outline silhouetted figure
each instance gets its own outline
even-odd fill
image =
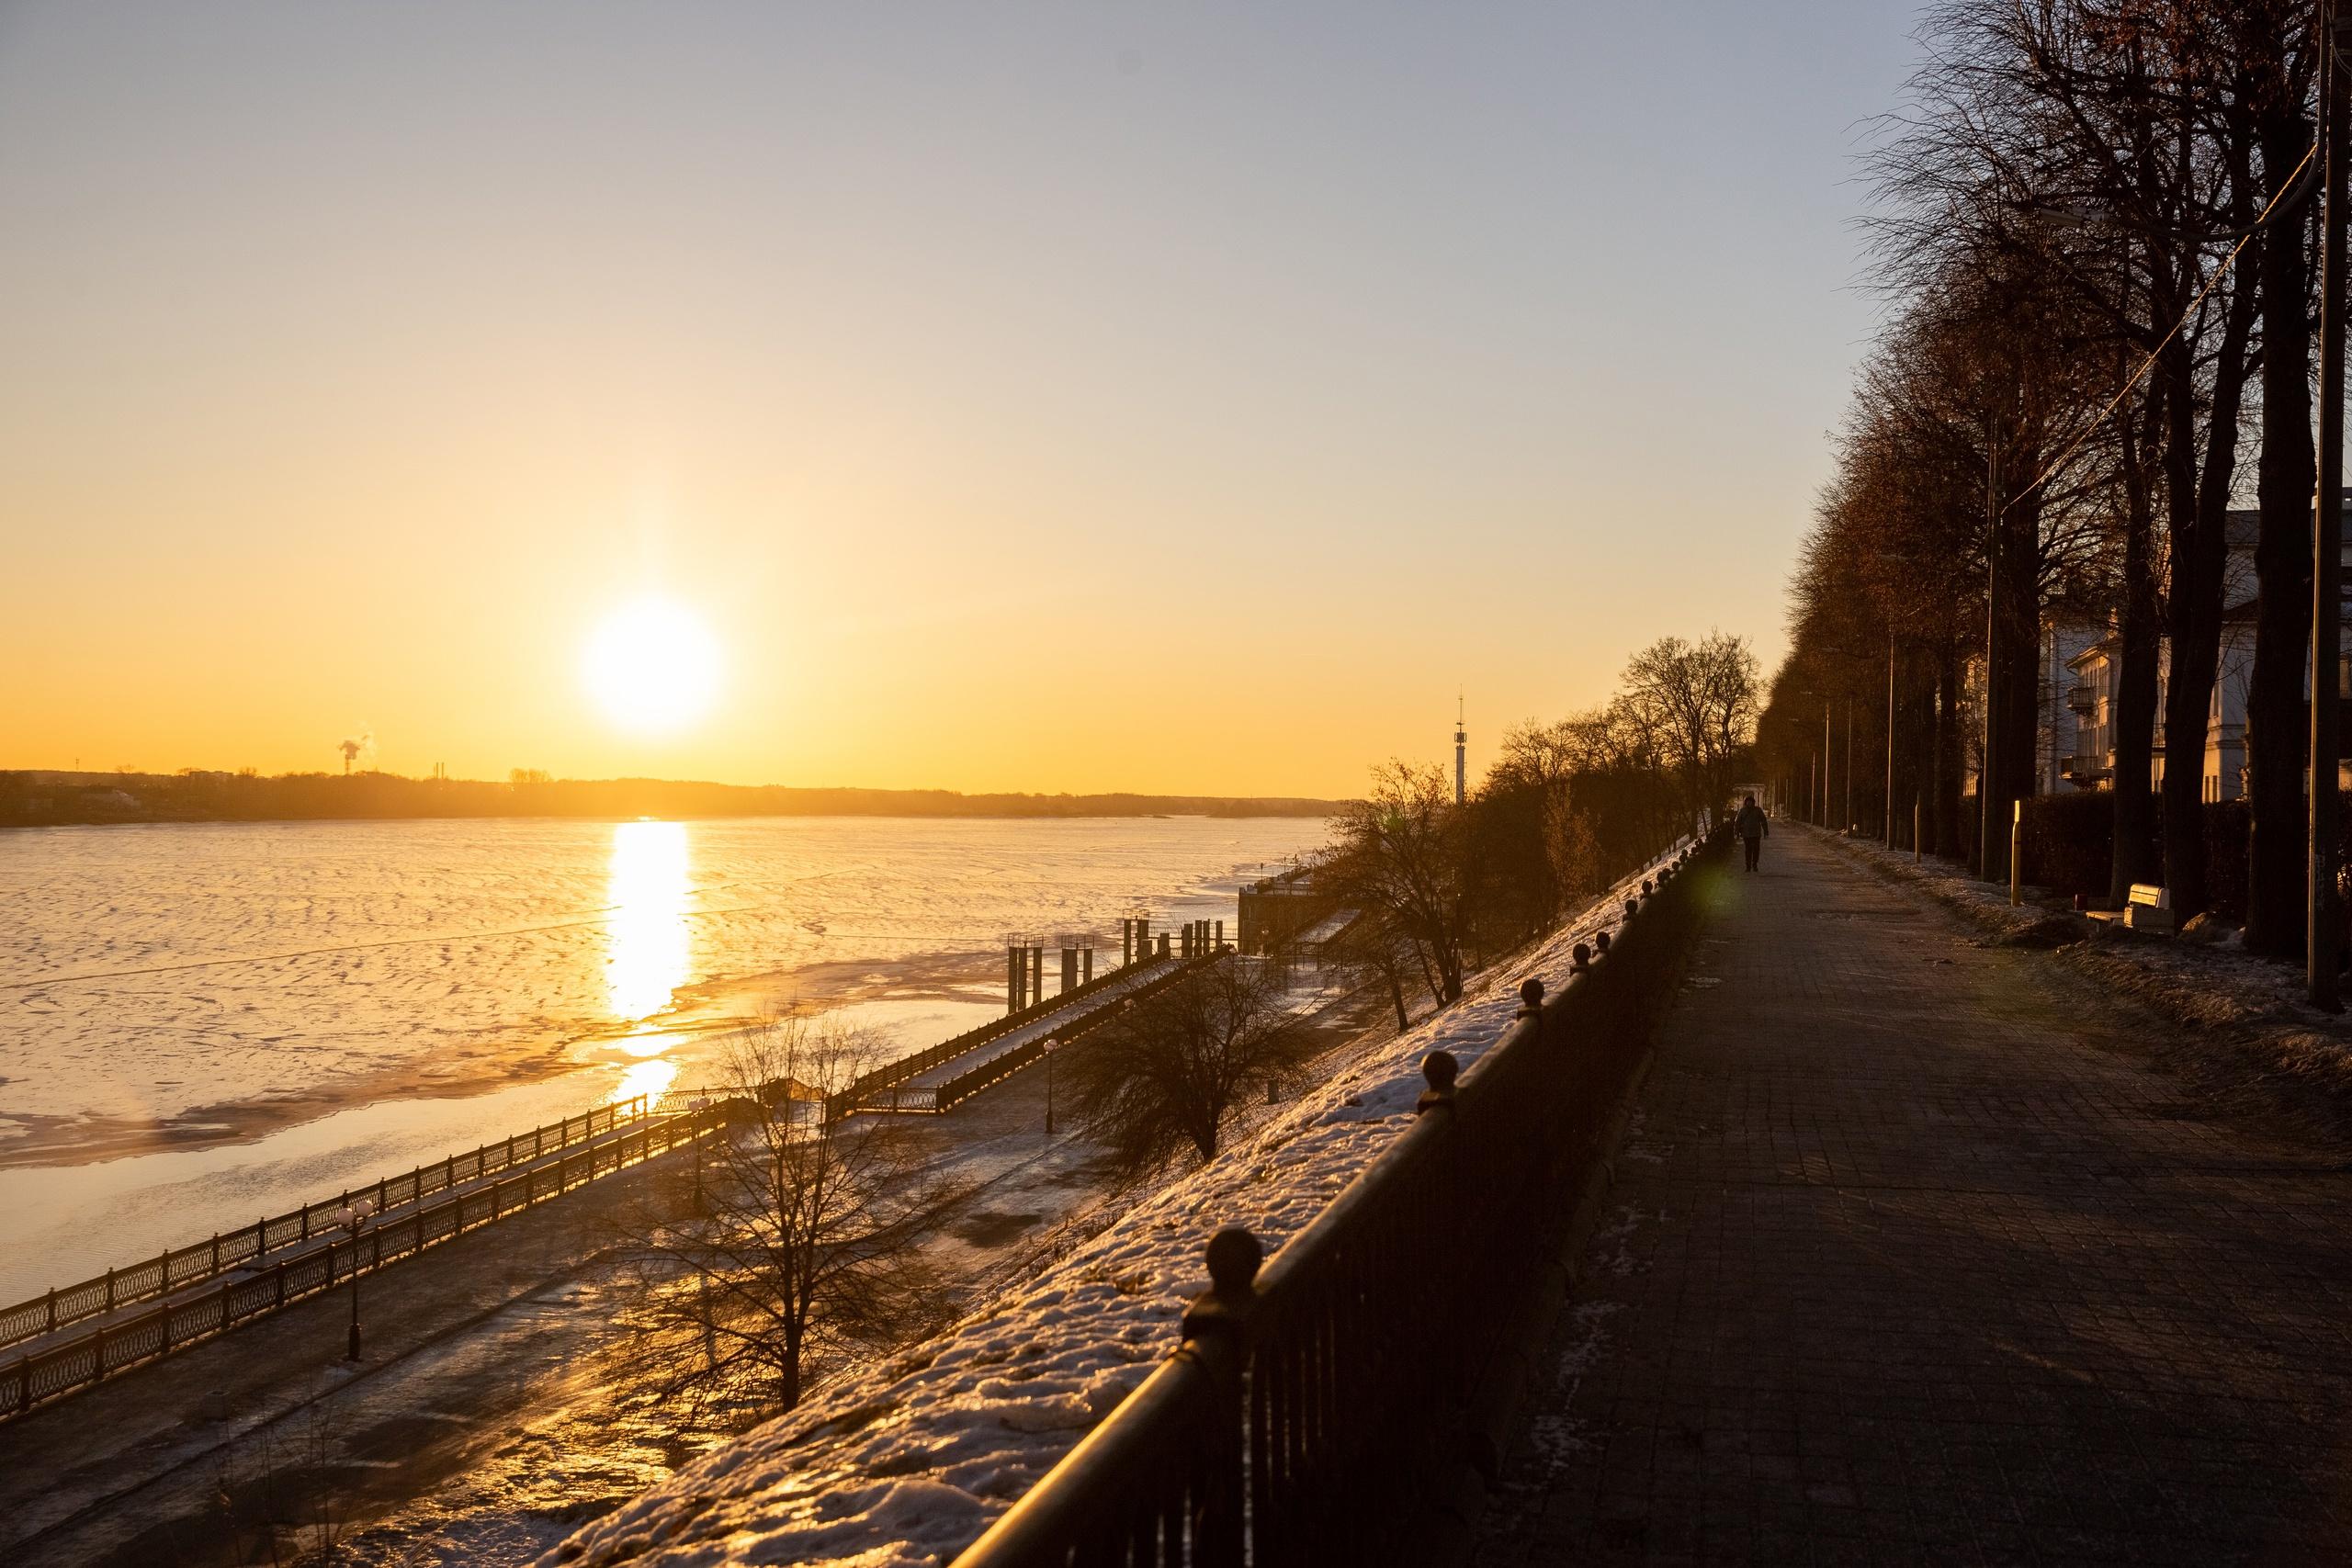
[[[1746,795],[1744,804],[1735,819],[1736,829],[1743,841],[1746,871],[1752,872],[1758,870],[1761,839],[1769,833],[1769,819],[1758,805],[1755,795],[1751,793]]]

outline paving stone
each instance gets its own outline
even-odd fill
[[[2150,1059],[2152,1024],[2041,956],[1988,949],[1942,908],[1872,877],[1809,833],[1787,830],[1769,841],[1761,874],[1724,873],[1692,969],[1722,983],[1679,994],[1616,1165],[1616,1181],[1549,1344],[1524,1429],[1480,1529],[1478,1562],[2252,1562],[2352,1561],[2352,1182],[2342,1149],[2316,1148],[2242,1112],[2204,1106]]]

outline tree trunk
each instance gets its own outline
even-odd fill
[[[2263,304],[2262,437],[2258,466],[2257,596],[2253,665],[2246,703],[2249,819],[2246,948],[2275,955],[2301,954],[2303,943],[2306,743],[2303,696],[2310,634],[2312,507],[2317,468],[2311,439],[2310,355],[2305,227],[2300,217],[2261,234],[2260,284]],[[2264,161],[2276,180],[2296,166],[2310,143],[2310,129],[2296,106],[2282,105],[2263,118]]]
[[[797,1329],[787,1325],[786,1351],[778,1370],[778,1396],[780,1412],[788,1412],[797,1407],[801,1395],[801,1336]]]
[[[1999,728],[1994,761],[1996,814],[1987,824],[1988,841],[1982,852],[1986,878],[1998,882],[2008,881],[2012,804],[2036,794],[2044,694],[2041,687],[2040,607],[2041,547],[2039,529],[2040,491],[2020,492],[2005,513],[1996,650],[2002,695],[1994,709]]]
[[[2219,529],[2207,529],[2192,517],[2174,524],[2171,596],[2167,617],[2171,653],[2165,703],[2165,769],[2161,798],[2165,882],[2170,887],[2176,918],[2185,919],[2205,908],[2205,871],[2202,839],[2203,773],[2210,705],[2218,661],[2219,604],[2224,553]]]
[[[2186,344],[2177,336],[2159,358],[2167,369],[2168,427],[2166,467],[2173,536],[2171,592],[2167,617],[2172,649],[2165,708],[2165,769],[2163,790],[2165,872],[2177,919],[2184,920],[2206,909],[2208,893],[2203,845],[2204,752],[2219,656],[2226,557],[2226,523],[2256,296],[2253,287],[2241,279],[2230,296],[2222,341],[2213,355],[2202,475],[2199,474],[2189,405],[2194,382]]]
[[[2122,456],[2126,504],[2123,598],[2120,610],[2109,716],[2113,755],[2113,832],[2109,904],[2118,908],[2125,908],[2132,885],[2154,881],[2159,872],[2152,851],[2154,827],[2153,759],[2159,674],[2161,605],[2155,580],[2154,502],[2132,421],[2121,422],[2124,446]],[[2150,409],[2146,417],[2162,418],[2161,410]]]
[[[1956,642],[1946,643],[1938,677],[1939,692],[1936,746],[1935,853],[1955,862],[1967,858],[1967,836],[1962,819],[1962,795],[1961,788],[1964,746],[1961,719],[1962,683],[1960,651]]]

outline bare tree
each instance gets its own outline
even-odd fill
[[[1392,918],[1381,910],[1363,911],[1326,943],[1321,962],[1355,977],[1359,984],[1377,987],[1390,999],[1400,1032],[1410,1022],[1406,993],[1408,980],[1418,987],[1419,981],[1419,965],[1408,940],[1396,928]]]
[[[1164,990],[1123,1010],[1108,1026],[1065,1054],[1076,1118],[1126,1172],[1140,1174],[1188,1151],[1204,1163],[1216,1155],[1223,1131],[1238,1109],[1258,1095],[1292,1087],[1308,1049],[1307,1037],[1270,966],[1259,960],[1229,953],[1185,974]]]
[[[873,1054],[870,1041],[828,1019],[790,1016],[766,1021],[730,1038],[724,1060],[723,1128],[698,1148],[691,1194],[664,1213],[641,1213],[628,1223],[629,1292],[624,1327],[658,1397],[691,1423],[721,1407],[764,1416],[794,1408],[819,1358],[892,1348],[943,1326],[951,1311],[945,1291],[918,1244],[961,1192],[929,1171],[904,1120],[879,1115],[825,1120],[826,1098],[843,1089]]]
[[[1464,864],[1463,824],[1442,771],[1394,761],[1374,772],[1374,789],[1334,821],[1335,845],[1325,876],[1343,904],[1378,913],[1409,945],[1432,997],[1442,1005],[1461,996],[1465,968]]]
[[[1604,890],[1610,880],[1600,843],[1589,815],[1577,807],[1573,784],[1563,783],[1547,793],[1544,802],[1544,843],[1555,880],[1569,908],[1577,907]]]
[[[1652,739],[1657,751],[1680,777],[1685,793],[1686,822],[1720,810],[1734,781],[1732,775],[1753,736],[1758,712],[1760,681],[1757,661],[1743,639],[1716,631],[1694,644],[1674,636],[1659,639],[1631,660],[1623,676],[1623,702]]]

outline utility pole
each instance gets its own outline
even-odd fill
[[[1895,849],[1894,785],[1894,744],[1896,723],[1896,665],[1894,635],[1890,627],[1888,645],[1888,691],[1885,740],[1885,786],[1883,807],[1884,840],[1887,850]]]
[[[2347,122],[2345,73],[2336,60],[2343,23],[2337,0],[2319,0],[2319,105],[2324,181],[2319,325],[2320,387],[2313,539],[2308,852],[2307,992],[2312,1005],[2331,1012],[2341,1010],[2336,966],[2341,911],[2337,896],[2339,808],[2337,769],[2341,699],[2341,561],[2344,397],[2344,298],[2346,280]]]
[[[1984,739],[1979,773],[1978,806],[1980,818],[1979,875],[1985,880],[1996,880],[1995,845],[1999,826],[1995,814],[1996,740],[1997,730],[1995,697],[1998,656],[2003,511],[2000,495],[1999,457],[1993,421],[1988,415],[1985,423],[1987,475],[1987,618],[1983,698]]]
[[[1853,770],[1854,728],[1853,697],[1848,694],[1848,744],[1846,756],[1844,820],[1839,826],[1841,833],[1849,830],[1855,826],[1853,805]]]
[[[1827,807],[1830,797],[1830,782],[1827,773],[1835,757],[1832,724],[1832,703],[1826,699],[1820,774],[1819,823],[1826,828],[1830,825]]]

